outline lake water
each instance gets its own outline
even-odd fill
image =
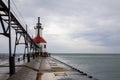
[[[118,54],[56,54],[52,56],[64,62],[69,64],[69,65],[73,66],[78,69],[80,69],[80,70],[85,72],[100,80],[120,80],[120,55]]]

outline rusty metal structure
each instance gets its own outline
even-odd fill
[[[16,17],[15,17],[10,8],[10,0],[8,0],[8,4],[6,7],[6,4],[1,0],[0,1],[0,27],[1,27],[0,29],[2,29],[2,32],[0,32],[0,35],[4,35],[4,36],[9,38],[9,70],[11,75],[15,73],[15,57],[17,45],[21,45],[19,44],[25,45],[24,55],[24,59],[27,54],[27,61],[30,62],[30,55],[29,50],[33,49],[31,50],[33,50],[32,54],[34,55],[34,52],[39,51],[40,51],[40,50],[39,46],[35,43],[28,33],[27,30],[27,26],[25,30],[24,28]],[[12,53],[11,48],[11,28],[15,30],[16,36],[15,40],[14,53]],[[21,38],[24,38],[24,42],[20,42]]]

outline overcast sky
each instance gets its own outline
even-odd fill
[[[29,30],[30,35],[34,35],[35,37],[34,26],[35,26],[37,21],[37,17],[41,17],[41,22],[44,29],[43,33],[43,37],[46,39],[47,43],[47,48],[48,52],[55,53],[103,53],[119,53],[120,51],[120,0],[13,0],[24,19],[26,24],[28,24]],[[6,45],[2,43],[7,39],[1,39],[0,37],[0,44],[1,52],[2,52],[6,51],[6,47],[1,46],[2,45]],[[21,51],[22,47],[21,49],[18,49],[18,51]]]

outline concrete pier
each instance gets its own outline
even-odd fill
[[[80,72],[71,67],[70,66],[63,63],[58,60],[51,57],[40,57],[32,61],[31,62],[21,66],[23,67],[18,71],[16,72],[17,73],[7,79],[8,80],[98,80],[92,77],[92,76],[90,77],[89,75],[82,72]]]

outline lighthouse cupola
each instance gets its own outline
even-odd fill
[[[38,17],[38,23],[36,25],[34,29],[36,30],[36,35],[38,35],[39,34],[42,38],[42,31],[43,29],[41,25],[42,25],[40,22],[40,17]]]

